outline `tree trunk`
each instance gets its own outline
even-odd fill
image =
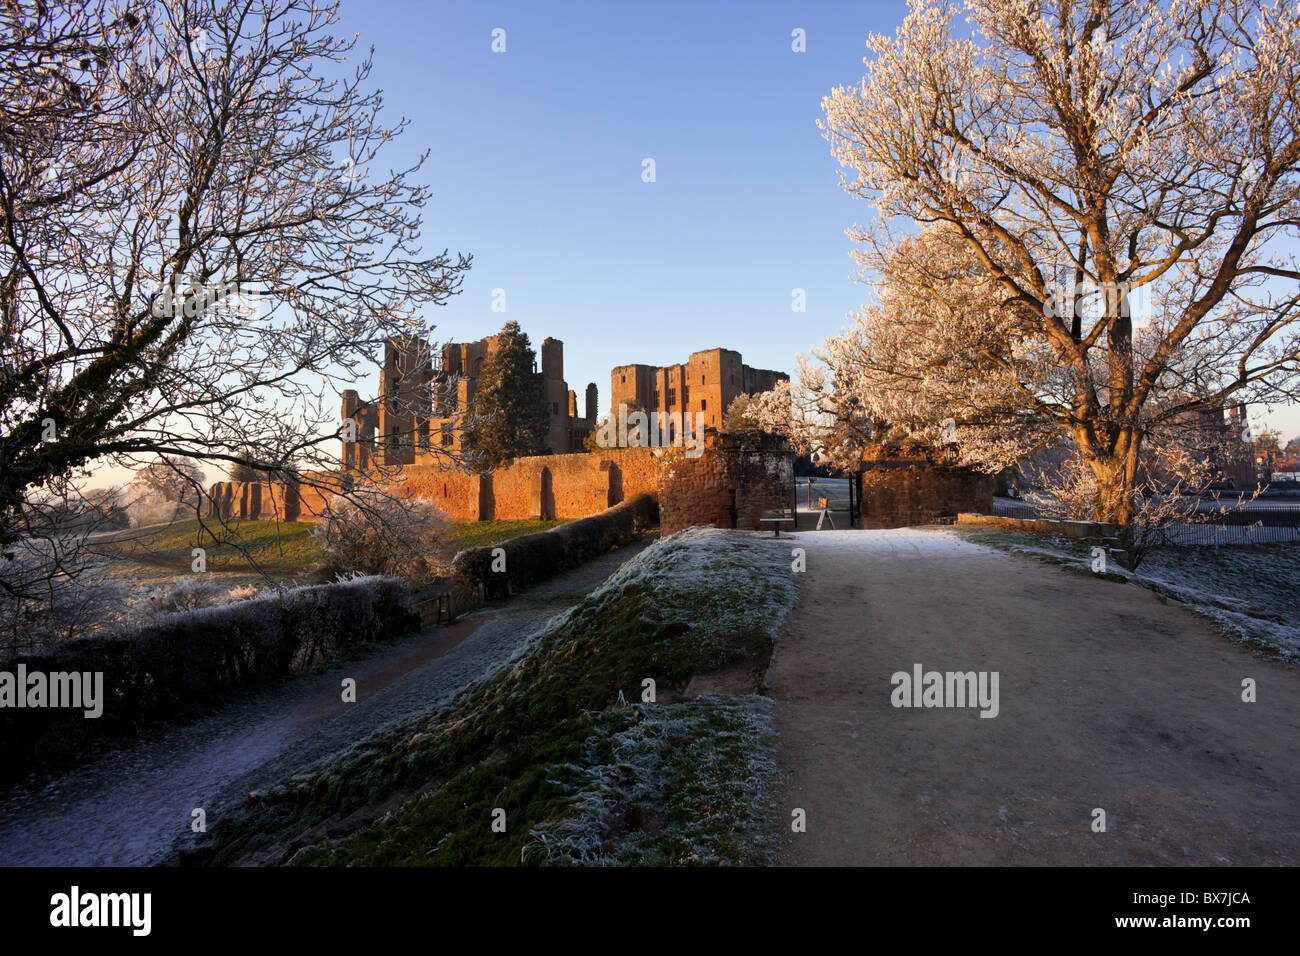
[[[1132,489],[1124,479],[1124,469],[1121,462],[1110,459],[1102,461],[1094,462],[1092,466],[1098,482],[1094,520],[1125,526],[1133,520]]]
[[[1138,467],[1140,437],[1125,428],[1121,433],[1113,451],[1084,455],[1097,480],[1094,520],[1115,524],[1122,527],[1132,524],[1136,514],[1134,500]]]

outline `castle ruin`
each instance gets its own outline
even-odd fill
[[[485,361],[494,353],[499,334],[468,343],[445,343],[435,352],[423,338],[390,339],[385,342],[379,399],[363,403],[354,389],[342,393],[342,418],[355,424],[355,441],[343,441],[342,465],[346,470],[412,465],[436,459],[439,453],[459,454],[462,449],[461,419],[472,409],[476,384]],[[585,417],[579,417],[576,393],[568,388],[563,376],[563,342],[548,337],[540,345],[542,390],[550,425],[546,443],[550,455],[582,451],[585,438],[594,429],[598,402],[596,384],[590,383],[585,390]]]
[[[702,417],[706,426],[722,429],[725,412],[733,400],[741,394],[751,395],[770,390],[780,381],[789,379],[788,375],[777,371],[753,368],[744,364],[740,353],[729,349],[715,348],[692,353],[686,363],[662,367],[634,364],[615,367],[611,373],[611,413],[617,415],[620,404],[638,403],[646,412],[687,413]]]

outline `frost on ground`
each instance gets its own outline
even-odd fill
[[[789,545],[757,533],[701,527],[687,529],[663,539],[621,567],[582,603],[558,617],[538,637],[542,640],[574,621],[608,614],[629,591],[646,591],[650,615],[660,623],[683,622],[705,637],[737,630],[760,629],[772,639],[797,598],[790,562]]]
[[[935,557],[968,556],[979,552],[981,547],[962,538],[944,534],[939,528],[904,527],[893,529],[865,531],[859,530],[839,530],[805,531],[782,535],[781,539],[797,546],[815,544],[818,550],[832,550],[861,552],[906,553],[912,556]]]
[[[526,650],[435,715],[385,730],[353,747],[346,755],[262,793],[238,816],[217,826],[192,863],[291,862],[296,865],[442,865],[576,863],[744,864],[763,861],[770,850],[763,823],[774,749],[767,701],[750,693],[671,701],[695,677],[739,665],[762,670],[777,630],[797,599],[788,541],[748,532],[690,529],[657,542],[627,563],[572,609],[553,618],[529,640]],[[646,679],[653,680],[660,703],[643,700]]]
[[[1153,553],[1139,566],[1137,582],[1183,603],[1214,622],[1227,635],[1291,659],[1300,659],[1300,549],[1294,543],[1248,547],[1172,548]]]
[[[1293,544],[1267,544],[1252,546],[1170,547],[1150,551],[1135,573],[1110,560],[1105,572],[1170,597],[1210,620],[1225,635],[1286,659],[1300,659],[1300,554],[1300,548]],[[1093,544],[1048,535],[987,530],[952,529],[946,533],[965,540],[1055,563],[1086,573],[1091,573]]]
[[[571,769],[577,773],[568,815],[533,826],[521,854],[522,861],[547,865],[680,865],[761,864],[769,862],[776,845],[767,818],[767,785],[774,773],[774,733],[769,699],[754,695],[705,697],[664,706],[634,705],[636,716],[629,726],[609,739],[609,758],[601,760],[601,741],[593,738],[585,742],[587,760]]]

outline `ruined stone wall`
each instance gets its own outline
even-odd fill
[[[789,379],[785,373],[752,368],[744,364],[740,352],[722,348],[713,348],[692,353],[685,363],[659,367],[636,364],[616,367],[611,372],[611,415],[618,415],[620,403],[639,402],[645,410],[699,415],[707,427],[722,428],[726,409],[739,394],[769,390],[780,380]]]
[[[783,441],[754,435],[730,436],[708,431],[704,455],[692,457],[682,448],[605,449],[597,452],[524,458],[484,475],[426,465],[406,466],[391,484],[399,493],[433,501],[453,520],[575,519],[593,515],[645,493],[660,501],[666,534],[696,524],[757,529],[762,510],[794,507],[793,456]],[[209,514],[214,517],[272,520],[319,520],[332,494],[307,486],[291,489],[268,483],[217,482],[210,490]],[[349,475],[320,476],[329,484],[349,480]]]
[[[335,493],[332,489],[338,486],[339,477],[329,473],[307,475],[307,482],[290,485],[280,482],[216,482],[210,488],[204,514],[211,518],[240,518],[252,520],[293,521],[309,521],[318,520]],[[322,483],[325,487],[314,487]]]
[[[992,512],[993,481],[991,477],[971,470],[913,466],[904,468],[868,470],[863,475],[861,514],[857,527],[865,529],[885,529],[934,523],[939,518],[954,518],[961,512]]]
[[[593,515],[641,493],[657,494],[657,460],[653,448],[607,449],[600,452],[520,458],[490,474],[478,475],[417,465],[403,469],[401,486],[405,493],[434,501],[454,520],[507,520],[537,518],[571,519]]]
[[[709,432],[705,454],[692,458],[680,449],[665,450],[660,465],[658,479],[661,531],[666,535],[690,526],[712,524],[721,528],[761,529],[767,527],[759,523],[762,511],[795,507],[793,454],[783,440],[761,435],[732,435]]]
[[[324,488],[305,486],[300,485],[297,491],[299,514],[297,520],[306,521],[320,520],[326,513],[331,500],[335,497],[335,493]]]
[[[571,519],[593,515],[640,494],[658,495],[659,450],[646,448],[607,449],[599,452],[522,458],[489,474],[480,475],[429,465],[407,465],[391,485],[403,495],[433,500],[452,520],[472,520],[548,518]],[[266,483],[218,482],[210,488],[209,516],[269,520],[318,520],[333,493],[305,486],[287,491],[283,485]],[[330,485],[351,476],[329,476]]]
[[[1022,519],[963,512],[958,515],[956,524],[991,527],[1021,532],[1060,535],[1079,540],[1102,539],[1118,536],[1120,528],[1111,523],[1084,521],[1044,519]]]
[[[692,457],[680,448],[607,449],[598,452],[523,458],[484,476],[425,464],[405,467],[396,485],[405,495],[433,500],[452,520],[574,519],[593,515],[645,492],[658,500],[664,534],[694,525],[759,529],[763,510],[794,507],[793,456],[783,441],[766,436],[721,434],[708,430],[704,455]],[[964,512],[992,512],[993,479],[973,471],[922,466],[871,469],[864,473],[859,528],[877,529],[926,524]],[[212,517],[297,521],[319,520],[333,495],[329,487],[350,479],[349,475],[320,474],[296,488],[265,482],[217,482],[210,488],[207,514]]]
[[[403,469],[400,487],[404,493],[411,497],[425,498],[433,501],[453,520],[477,520],[481,517],[480,510],[483,497],[485,479],[489,490],[491,486],[490,479],[455,469],[440,469],[435,466],[416,465]]]

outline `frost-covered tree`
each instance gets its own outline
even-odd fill
[[[383,122],[380,92],[369,87],[370,59],[353,56],[354,40],[336,36],[337,5],[310,0],[15,0],[0,7],[0,443],[0,550],[25,533],[19,520],[26,499],[53,480],[78,478],[87,467],[139,464],[160,455],[227,468],[238,462],[303,480],[337,466],[338,392],[361,376],[384,339],[428,332],[422,309],[449,301],[469,259],[423,251],[420,210],[430,191],[417,177],[423,158],[409,168],[391,169],[382,160],[405,124]]]
[[[138,470],[123,492],[123,501],[132,526],[137,527],[171,521],[187,516],[192,518],[199,515],[204,498],[205,477],[201,469],[190,460],[161,458]]]
[[[414,584],[422,584],[446,569],[442,549],[450,537],[451,527],[434,503],[426,499],[396,497],[371,483],[358,488],[352,497],[335,499],[321,523],[312,529],[312,535],[321,556],[321,569],[335,576],[380,574],[402,577]]]
[[[1300,267],[1281,241],[1297,233],[1300,159],[1300,28],[1292,5],[1190,0],[1170,4],[968,0],[966,30],[949,0],[916,0],[896,37],[870,36],[862,83],[836,89],[824,101],[824,128],[849,193],[872,200],[879,215],[871,227],[853,229],[863,270],[885,287],[847,335],[828,344],[829,368],[804,377],[843,413],[835,424],[849,444],[887,418],[954,438],[965,459],[993,468],[1063,435],[1095,478],[1094,517],[1128,524],[1135,516],[1145,447],[1154,435],[1231,402],[1275,402],[1296,397],[1300,347],[1296,325]]]
[[[1018,306],[1004,304],[996,283],[987,278],[956,230],[941,224],[901,242],[880,262],[875,302],[855,314],[853,326],[813,353],[820,364],[804,361],[797,396],[802,410],[816,409],[820,416],[803,415],[809,443],[819,446],[825,461],[850,470],[868,447],[890,445],[931,451],[954,442],[959,422],[966,463],[997,471],[1053,439],[1054,424],[1036,405],[1060,397],[1042,353],[1043,345],[1017,318]]]
[[[751,395],[742,393],[735,398],[729,406],[724,417],[724,429],[730,431],[755,430],[791,438],[794,414],[791,384],[788,380],[781,380],[771,389]]]

